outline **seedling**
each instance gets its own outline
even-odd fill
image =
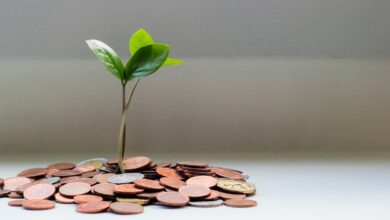
[[[125,152],[126,142],[126,121],[127,113],[136,89],[141,79],[155,73],[161,66],[170,66],[183,64],[182,60],[171,58],[168,57],[170,50],[170,46],[162,43],[155,43],[152,37],[144,29],[140,29],[131,36],[129,43],[129,48],[131,56],[124,67],[121,59],[115,51],[106,44],[98,40],[93,39],[85,41],[101,63],[103,63],[107,70],[117,78],[120,80],[122,87],[122,115],[118,138],[118,164],[121,173],[124,173],[123,160]],[[126,101],[126,87],[129,81],[135,81],[128,97]]]

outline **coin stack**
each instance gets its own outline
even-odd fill
[[[7,203],[11,206],[21,207],[31,210],[45,210],[54,208],[56,203],[67,204],[76,204],[76,211],[82,213],[95,213],[108,211],[119,214],[136,214],[143,213],[145,205],[158,205],[176,207],[190,206],[201,207],[213,207],[223,205],[234,207],[255,207],[258,202],[245,198],[255,194],[256,190],[254,185],[247,182],[242,172],[237,170],[219,167],[210,167],[207,163],[197,162],[170,162],[155,164],[150,158],[143,156],[125,158],[123,165],[126,171],[123,175],[117,173],[118,161],[101,158],[90,159],[76,164],[68,162],[55,163],[43,168],[32,168],[24,170],[14,177],[4,179],[0,178],[0,197],[7,197],[12,199]]]

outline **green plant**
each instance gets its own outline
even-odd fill
[[[132,98],[141,78],[148,76],[156,72],[160,67],[165,66],[179,65],[185,63],[181,60],[168,57],[170,50],[170,45],[159,43],[155,43],[152,37],[143,29],[138,29],[131,37],[129,41],[129,48],[131,56],[125,66],[123,64],[121,59],[115,51],[103,42],[93,39],[85,41],[89,47],[99,60],[103,63],[107,70],[120,80],[122,87],[122,117],[118,139],[118,160],[119,168],[122,173],[124,172],[123,161],[126,144],[126,122],[127,112],[131,102]],[[134,80],[135,80],[129,96],[126,102],[126,86],[128,82]]]

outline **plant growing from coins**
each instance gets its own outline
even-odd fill
[[[179,65],[184,62],[181,60],[168,57],[170,50],[170,45],[159,43],[155,43],[152,37],[144,29],[140,29],[131,36],[129,43],[129,49],[131,56],[124,66],[118,54],[110,47],[106,44],[98,40],[93,39],[85,41],[91,50],[96,56],[101,63],[103,63],[107,70],[117,78],[119,79],[122,87],[122,115],[118,138],[118,166],[121,173],[125,172],[123,165],[123,160],[125,152],[126,142],[126,123],[127,113],[136,89],[141,79],[155,73],[160,67],[165,66]],[[128,97],[126,101],[126,87],[129,81],[135,81]]]

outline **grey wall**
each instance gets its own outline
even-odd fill
[[[84,39],[95,38],[107,42],[124,57],[128,57],[127,45],[129,34],[141,27],[147,28],[156,39],[173,45],[172,55],[186,59],[186,65],[164,69],[152,77],[142,80],[129,117],[129,145],[133,149],[149,151],[175,150],[192,151],[311,150],[348,149],[346,150],[390,150],[390,119],[389,115],[390,103],[390,0],[301,0],[243,1],[227,0],[205,1],[170,0],[164,1],[137,1],[69,0],[65,1],[31,0],[10,1],[0,0],[0,152],[81,151],[103,151],[115,148],[120,114],[120,85],[97,61],[84,43]]]

